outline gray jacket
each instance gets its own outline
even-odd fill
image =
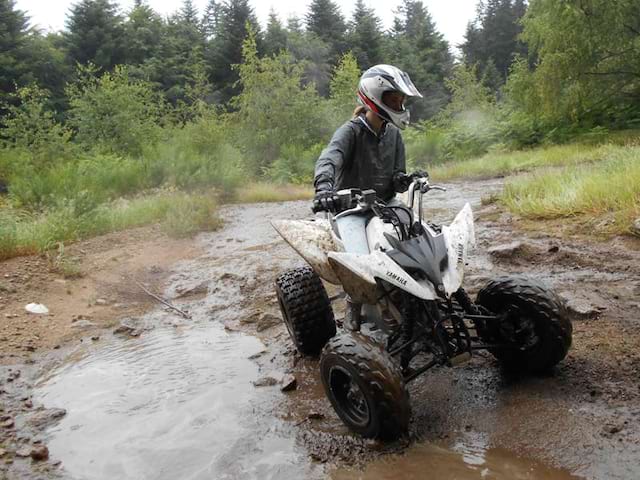
[[[363,117],[357,117],[347,122],[336,131],[327,147],[323,150],[316,163],[314,187],[323,182],[330,182],[336,190],[348,188],[374,189],[382,200],[387,201],[394,197],[393,176],[399,172],[405,172],[406,165],[404,144],[399,129],[388,122],[380,136],[376,135],[366,123]]]

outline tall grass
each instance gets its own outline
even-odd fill
[[[0,260],[23,254],[41,253],[55,247],[61,242],[69,242],[108,232],[121,230],[161,221],[165,231],[170,235],[178,237],[190,235],[198,231],[217,229],[222,223],[216,212],[216,201],[211,195],[161,191],[156,193],[131,199],[122,199],[98,206],[94,209],[78,214],[72,201],[63,206],[41,213],[30,213],[8,208],[0,209]]]
[[[501,199],[511,211],[526,218],[537,219],[549,219],[567,217],[577,217],[600,233],[618,234],[627,232],[633,221],[640,216],[640,147],[609,147],[596,149],[593,153],[595,158],[603,157],[601,162],[587,165],[574,164],[560,169],[539,171],[508,182]]]
[[[459,178],[488,178],[502,176],[529,171],[543,167],[576,166],[582,164],[594,163],[607,159],[617,151],[626,148],[610,144],[597,146],[585,144],[570,144],[557,146],[545,147],[534,150],[488,154],[476,159],[454,163],[450,163],[434,167],[430,172],[432,177],[440,181]]]

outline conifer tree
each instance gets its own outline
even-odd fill
[[[203,15],[202,26],[201,27],[206,39],[211,39],[215,34],[218,28],[219,14],[220,4],[215,0],[209,0],[206,7]]]
[[[26,73],[27,67],[21,54],[26,46],[27,40],[28,20],[26,15],[23,11],[15,9],[15,0],[0,0],[0,101],[5,102],[9,99],[8,94],[14,91],[14,84],[20,81],[21,77]]]
[[[346,28],[345,20],[340,11],[338,5],[331,0],[312,0],[307,13],[305,17],[307,32],[311,33],[330,46],[331,63],[336,64],[340,57],[346,49],[346,44],[345,40]]]
[[[437,30],[429,12],[422,2],[418,0],[406,0],[397,11],[391,36],[391,40],[387,53],[388,62],[408,72],[417,88],[423,94],[424,98],[420,100],[416,100],[411,109],[413,118],[428,118],[438,113],[443,106],[448,102],[449,96],[445,86],[445,79],[450,75],[453,64],[453,60],[448,44],[441,33]]]
[[[125,62],[124,28],[123,21],[116,4],[109,0],[81,0],[71,7],[71,11],[67,20],[65,36],[68,61],[73,64],[77,63],[84,64],[90,62],[103,70],[110,70],[116,65]]]
[[[287,48],[287,32],[278,17],[275,11],[272,9],[269,14],[266,32],[264,38],[264,53],[268,55],[276,54]]]
[[[250,5],[248,0],[227,0],[219,6],[219,13],[217,29],[214,39],[208,43],[205,57],[210,79],[218,92],[219,101],[225,103],[238,93],[238,87],[234,86],[238,78],[237,72],[231,66],[242,63],[242,46],[250,28],[256,32],[256,40],[258,51],[262,51],[262,41],[258,22],[253,9]]]
[[[354,54],[361,69],[365,69],[382,62],[382,56],[383,38],[380,18],[376,16],[374,10],[366,6],[363,0],[357,0],[352,19],[349,25],[348,36],[348,45]]]

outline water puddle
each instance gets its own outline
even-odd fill
[[[427,478],[454,480],[471,480],[480,479],[503,480],[570,480],[578,478],[563,470],[555,469],[533,460],[518,457],[511,452],[501,449],[488,448],[485,435],[469,435],[447,447],[432,444],[417,444],[401,455],[391,455],[372,462],[363,472],[350,469],[342,469],[334,471],[331,476],[332,480],[394,480],[398,478],[405,480],[421,480]]]
[[[49,407],[64,407],[68,413],[58,425],[48,431],[47,443],[53,460],[61,460],[67,478],[92,480],[121,478],[150,479],[303,478],[311,472],[305,453],[299,451],[283,423],[260,408],[278,389],[258,389],[250,383],[258,377],[258,366],[246,357],[263,350],[263,343],[251,336],[227,333],[217,322],[185,329],[159,328],[133,341],[117,341],[95,353],[52,374],[40,387],[37,401]]]

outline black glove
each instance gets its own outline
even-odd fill
[[[321,183],[317,185],[312,210],[315,212],[327,211],[334,212],[338,209],[339,202],[339,198],[330,183]]]
[[[394,175],[393,180],[393,187],[395,192],[400,193],[406,192],[410,184],[413,180],[412,176],[407,174],[403,172],[399,172]]]
[[[429,176],[428,172],[425,170],[417,170],[411,174],[412,179],[414,180],[418,178],[428,178]]]

